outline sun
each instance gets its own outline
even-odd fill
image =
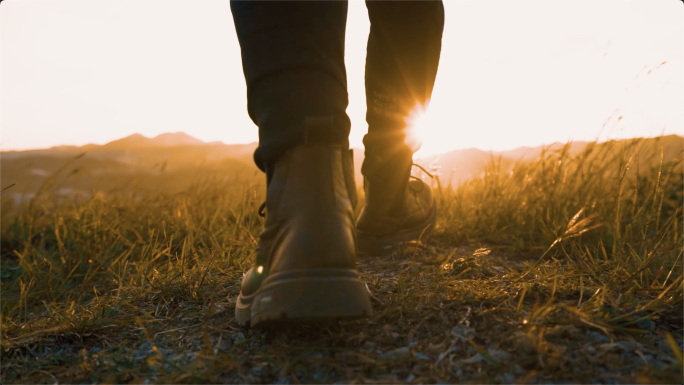
[[[433,155],[444,150],[448,144],[453,142],[449,131],[445,130],[444,123],[446,120],[436,115],[433,111],[428,112],[429,101],[424,104],[416,103],[404,120],[405,124],[404,135],[405,133],[405,143],[416,153],[420,156]]]
[[[452,110],[436,109],[432,107],[428,110],[429,101],[423,104],[416,103],[404,119],[405,125],[404,133],[405,135],[405,143],[414,151],[414,155],[420,157],[432,156],[458,148],[454,146],[460,141],[466,140],[477,134],[467,130],[457,130],[451,129],[454,111]]]
[[[427,108],[428,103],[424,104],[416,103],[409,113],[404,119],[405,125],[404,133],[405,137],[405,144],[409,146],[415,154],[422,146],[424,137],[425,136],[428,121]]]

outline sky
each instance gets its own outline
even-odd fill
[[[600,140],[673,134],[684,135],[684,6],[677,0],[616,1],[548,0],[531,1],[445,0],[445,23],[440,64],[430,106],[417,129],[424,143],[417,156],[473,147],[495,151],[574,140]],[[175,0],[4,0],[0,8],[0,151],[19,150],[66,145],[102,144],[137,132],[149,137],[168,132],[183,131],[202,140],[229,143],[250,143],[258,140],[257,129],[246,113],[246,91],[237,39],[228,1]],[[350,0],[346,36],[346,61],[350,102],[347,111],[352,121],[351,146],[362,148],[361,140],[366,131],[364,85],[365,50],[370,25],[363,1]]]

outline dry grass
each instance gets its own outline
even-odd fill
[[[127,190],[96,194],[87,201],[60,201],[46,190],[11,217],[3,198],[2,249],[2,363],[0,377],[3,383],[104,382],[216,383],[221,382],[479,382],[659,382],[682,383],[682,278],[682,156],[661,160],[659,152],[637,141],[617,144],[595,144],[573,158],[564,150],[544,153],[539,160],[504,170],[494,158],[483,176],[454,189],[437,187],[439,211],[438,227],[431,238],[409,245],[391,258],[361,260],[358,265],[371,293],[376,311],[372,318],[358,322],[285,330],[243,330],[233,319],[233,307],[243,272],[250,266],[261,220],[255,213],[263,195],[263,186],[205,180],[183,194],[136,195]]]

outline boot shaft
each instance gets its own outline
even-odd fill
[[[291,149],[273,163],[267,184],[266,217],[265,229],[261,235],[257,249],[257,262],[273,272],[297,269],[324,268],[335,267],[346,268],[355,266],[356,240],[354,224],[354,207],[357,201],[353,169],[353,157],[350,149],[331,144],[326,139],[326,130],[331,130],[330,119],[308,119],[306,143]]]
[[[364,188],[366,203],[366,207],[384,214],[396,213],[401,210],[403,206],[411,172],[412,162],[412,152],[409,147],[404,146],[397,150],[384,152],[376,151],[372,152],[366,151],[366,156],[361,170],[364,177]]]
[[[267,185],[267,221],[278,221],[285,217],[325,213],[333,211],[347,214],[352,213],[357,202],[356,188],[353,171],[353,159],[352,150],[323,144],[315,144],[295,147],[282,156],[273,167],[273,174]]]

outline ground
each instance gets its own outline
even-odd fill
[[[288,330],[239,328],[234,319],[233,308],[238,293],[240,276],[223,274],[217,269],[201,301],[163,296],[164,289],[149,288],[146,297],[132,292],[133,301],[127,301],[125,289],[90,301],[90,311],[104,313],[95,325],[83,326],[84,331],[37,330],[4,341],[2,373],[4,383],[102,382],[221,383],[394,383],[398,382],[437,383],[473,382],[520,383],[577,382],[586,383],[672,383],[681,381],[682,369],[664,335],[668,330],[681,328],[681,314],[637,323],[632,331],[615,332],[583,319],[577,307],[580,292],[555,293],[560,299],[542,320],[520,308],[521,292],[512,278],[524,268],[521,255],[509,255],[495,247],[483,248],[412,244],[391,257],[360,260],[359,267],[373,300],[375,313],[370,319],[320,326],[305,326]],[[539,281],[538,287],[529,289],[523,300],[527,309],[539,308],[550,299],[549,285]],[[584,301],[591,301],[593,292],[585,290]]]

